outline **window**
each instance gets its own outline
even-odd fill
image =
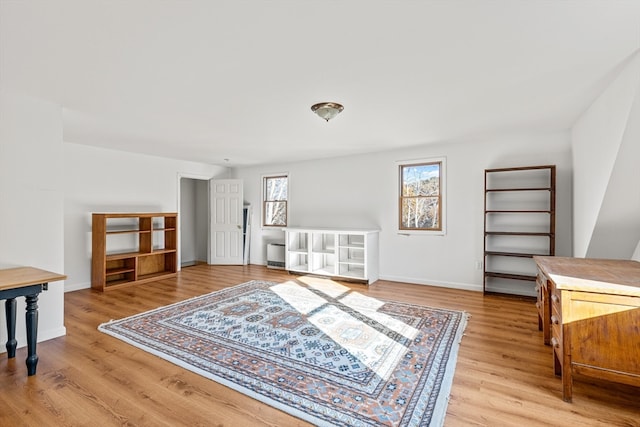
[[[421,161],[399,164],[399,230],[406,231],[436,232],[433,234],[444,234],[444,159]]]
[[[279,226],[277,227],[287,226],[288,208],[288,177],[285,173],[279,175],[267,176],[263,177],[263,226],[269,227],[272,226]]]

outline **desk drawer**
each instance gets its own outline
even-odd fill
[[[550,318],[550,323],[553,323],[552,319],[555,319],[557,324],[562,324],[562,317],[561,313],[562,313],[560,304],[553,304],[553,302],[551,303]]]
[[[546,302],[546,295],[547,291],[546,278],[539,272],[536,281],[536,285],[535,290],[536,288],[537,299],[536,306],[541,317],[544,315],[544,306]]]
[[[562,335],[561,331],[563,326],[554,324],[551,327],[551,345],[554,351],[559,357],[559,362],[562,362],[563,345],[562,344]]]
[[[552,317],[555,316],[559,323],[562,324],[562,307],[561,292],[556,289],[552,284],[549,291],[550,301],[550,306],[551,308],[550,313]]]
[[[550,321],[550,327],[556,326],[559,330],[559,334],[558,336],[561,340],[562,338],[563,324],[560,316],[557,311],[552,310],[551,312]]]

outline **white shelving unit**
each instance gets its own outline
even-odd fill
[[[285,227],[285,269],[292,272],[327,276],[362,281],[370,284],[378,280],[378,238],[379,230],[369,229],[342,229]]]

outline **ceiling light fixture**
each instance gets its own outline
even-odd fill
[[[338,115],[344,108],[341,104],[333,102],[321,102],[323,103],[318,103],[311,106],[311,110],[327,122],[331,119]]]

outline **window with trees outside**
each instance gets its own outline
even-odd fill
[[[274,226],[287,226],[288,208],[288,177],[285,173],[280,175],[268,176],[263,176],[263,226],[267,227]]]
[[[444,234],[444,158],[433,161],[418,161],[410,163],[402,163],[399,167],[399,196],[399,230],[404,231],[429,231]]]

